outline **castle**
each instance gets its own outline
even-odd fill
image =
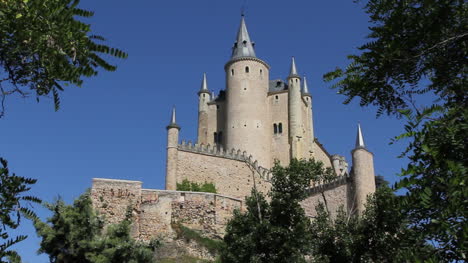
[[[171,223],[178,222],[213,236],[222,236],[225,225],[236,209],[243,209],[243,199],[250,194],[253,187],[265,193],[269,192],[271,174],[269,170],[277,160],[282,165],[288,165],[291,159],[314,159],[323,162],[326,167],[332,167],[338,176],[335,181],[326,183],[312,182],[308,190],[310,196],[301,203],[308,216],[314,217],[315,207],[320,201],[326,201],[331,212],[336,211],[341,205],[350,213],[363,211],[367,196],[375,191],[373,154],[366,149],[360,126],[357,133],[356,146],[352,151],[352,169],[348,172],[348,165],[343,156],[329,154],[314,136],[313,110],[312,97],[305,78],[298,75],[296,64],[293,56],[287,81],[269,79],[270,65],[256,56],[254,43],[250,38],[243,15],[230,58],[224,67],[226,74],[226,88],[216,96],[209,91],[206,74],[203,75],[202,84],[198,94],[198,137],[195,143],[179,140],[180,127],[176,121],[176,113],[174,107],[167,132],[166,190],[143,189],[140,182],[97,178],[93,180],[92,195],[94,207],[105,216],[110,223],[122,220],[126,211],[131,208],[134,221],[132,234],[137,238],[145,240],[155,236],[171,236],[173,232]],[[177,191],[176,186],[185,179],[197,183],[210,182],[216,186],[218,194]]]

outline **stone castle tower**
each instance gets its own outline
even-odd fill
[[[314,135],[313,110],[312,97],[305,77],[299,76],[294,57],[291,62],[289,75],[286,82],[280,79],[269,80],[270,65],[256,56],[254,44],[250,38],[243,15],[230,59],[224,66],[226,77],[226,89],[220,91],[217,96],[208,89],[207,74],[203,74],[202,84],[198,92],[198,137],[196,143],[180,141],[179,134],[181,128],[177,123],[174,107],[167,130],[166,190],[142,189],[142,182],[94,178],[91,192],[94,207],[112,223],[123,219],[130,206],[134,210],[133,236],[139,239],[148,240],[158,235],[169,237],[174,234],[172,223],[181,222],[188,227],[203,231],[210,235],[222,236],[226,222],[231,218],[235,209],[244,209],[243,199],[250,194],[253,187],[266,194],[271,188],[271,168],[276,160],[287,166],[292,158],[318,160],[334,170],[338,176],[332,183],[312,182],[308,190],[309,196],[300,203],[308,216],[315,217],[315,208],[319,202],[325,202],[332,213],[342,206],[350,213],[361,213],[364,209],[367,196],[375,191],[373,154],[366,149],[360,125],[357,132],[356,145],[352,152],[352,168],[348,172],[348,164],[342,155],[330,155]],[[216,186],[217,194],[177,191],[177,184],[185,179],[199,183],[210,182]]]

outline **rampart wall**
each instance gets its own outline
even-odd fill
[[[170,240],[175,237],[175,232],[172,227],[172,223],[181,223],[189,228],[198,230],[207,235],[220,237],[224,235],[225,225],[232,216],[235,209],[243,209],[242,200],[218,194],[193,192],[142,189],[139,181],[118,180],[94,178],[91,193],[93,206],[99,214],[104,216],[106,223],[111,224],[121,222],[129,214],[132,218],[132,236],[140,240],[150,240],[158,237],[164,240]]]
[[[301,202],[301,206],[303,207],[305,212],[308,217],[314,218],[317,214],[315,209],[318,204],[322,203],[326,205],[331,215],[335,216],[337,211],[342,207],[345,212],[351,211],[353,209],[354,205],[352,201],[353,200],[353,192],[352,185],[350,182],[350,178],[346,176],[341,176],[332,182],[320,185],[314,186],[308,189],[309,195],[306,199]]]
[[[219,146],[201,145],[182,142],[178,147],[177,162],[177,182],[179,183],[186,179],[193,182],[203,183],[206,182],[214,183],[218,192],[230,196],[237,198],[244,199],[245,196],[249,196],[255,184],[256,189],[266,194],[271,189],[270,176],[270,171],[262,167],[258,166],[258,162],[252,159],[252,156],[247,156],[247,153],[239,150],[234,150],[226,151]]]

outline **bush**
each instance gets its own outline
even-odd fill
[[[176,189],[179,191],[185,191],[200,192],[217,193],[216,187],[213,183],[209,183],[205,181],[203,184],[189,181],[188,179],[184,179],[181,183],[177,183]]]

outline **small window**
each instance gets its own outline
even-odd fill
[[[245,72],[248,73],[249,73],[249,67],[247,67],[249,66],[245,67]]]
[[[276,83],[276,87],[281,87],[282,82],[281,81],[277,81]]]
[[[282,123],[279,123],[278,128],[278,133],[280,133],[281,135],[282,131]]]
[[[277,134],[278,132],[278,127],[276,123],[274,124],[273,125],[274,134]]]
[[[245,39],[243,42],[244,47],[247,46],[247,41]]]
[[[260,74],[261,76],[263,72],[261,68],[260,70]]]
[[[277,96],[276,94],[275,99],[278,100],[279,98],[278,94]]]
[[[234,76],[234,69],[232,69],[231,72],[231,76]]]
[[[219,110],[220,106],[218,105],[216,105],[217,110]]]
[[[205,94],[203,94],[203,98],[205,98]]]

